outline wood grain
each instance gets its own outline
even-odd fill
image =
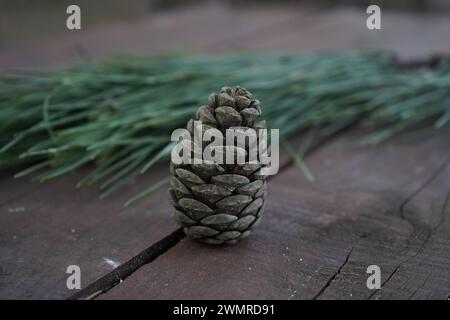
[[[86,61],[95,61],[111,57],[116,54],[128,53],[149,54],[186,52],[221,53],[232,50],[239,43],[245,40],[241,37],[251,37],[257,35],[262,31],[291,19],[302,19],[305,10],[300,8],[290,10],[273,8],[269,10],[265,9],[247,9],[241,10],[224,8],[212,6],[205,6],[165,13],[154,13],[145,19],[129,22],[118,22],[114,24],[84,29],[75,32],[66,30],[64,36],[55,41],[38,41],[30,46],[16,47],[4,52],[0,52],[0,68],[46,68],[50,67],[55,68],[68,66]],[[30,48],[34,54],[30,56]]]
[[[257,7],[223,7],[211,5],[194,7],[171,12],[153,13],[143,19],[99,26],[85,26],[82,30],[74,32],[67,30],[58,39],[46,40],[37,39],[29,45],[11,48],[0,53],[0,68],[56,68],[82,62],[109,58],[115,54],[132,52],[146,54],[183,52],[198,53],[257,52],[308,53],[322,51],[382,49],[391,51],[397,54],[403,59],[423,59],[432,54],[449,52],[450,48],[448,32],[450,21],[446,15],[391,12],[383,13],[382,30],[368,30],[365,24],[367,15],[363,9],[345,8],[337,10],[313,10],[301,6]]]
[[[100,297],[104,299],[329,299],[408,298],[431,297],[445,300],[450,289],[448,282],[450,276],[448,239],[444,241],[440,229],[447,226],[447,219],[441,220],[442,207],[450,189],[444,172],[450,157],[447,147],[450,131],[433,136],[418,138],[412,141],[407,135],[375,147],[357,147],[358,132],[343,137],[318,150],[307,162],[316,179],[315,184],[308,183],[297,168],[290,168],[273,179],[269,185],[268,206],[263,222],[251,237],[235,246],[213,247],[198,244],[188,239],[182,241],[152,263],[143,267],[122,283]],[[375,263],[381,267],[383,286],[380,291],[371,291],[366,287],[367,267]],[[416,238],[422,234],[418,226],[428,222],[433,226],[424,229],[434,231],[428,241]],[[412,205],[416,214],[405,214]],[[427,189],[433,187],[440,190],[439,195]],[[436,210],[428,210],[432,205]]]
[[[44,183],[32,183],[22,178],[15,188],[19,196],[11,199],[0,207],[0,267],[0,297],[4,299],[29,298],[36,299],[67,298],[76,292],[66,288],[66,268],[70,265],[79,265],[82,272],[82,288],[115,268],[177,228],[171,217],[165,188],[159,191],[154,195],[131,207],[123,208],[124,202],[147,186],[161,179],[168,173],[166,164],[160,164],[151,173],[143,177],[140,184],[132,185],[104,200],[99,200],[98,190],[94,188],[78,190],[74,187],[82,172]],[[10,189],[9,179],[2,179],[0,183],[0,190]]]
[[[215,248],[184,240],[101,297],[109,299],[124,298],[204,298],[349,299],[446,298],[449,294],[449,203],[448,132],[416,140],[407,135],[373,148],[360,148],[355,144],[359,131],[329,143],[307,160],[316,180],[314,184],[308,183],[298,168],[288,168],[270,182],[267,215],[253,236],[236,246]],[[100,278],[118,270],[116,263],[131,261],[177,229],[171,218],[165,190],[161,190],[134,207],[123,209],[124,200],[166,175],[166,165],[162,164],[134,184],[106,200],[99,200],[97,189],[75,190],[74,185],[84,172],[80,172],[43,184],[29,183],[27,179],[11,179],[12,172],[2,172],[0,176],[0,299],[34,298],[41,299],[70,297],[74,292],[66,289],[66,266],[76,264],[82,268],[82,287],[101,283]],[[69,33],[57,41],[36,43],[32,47],[14,48],[0,53],[0,66],[37,68],[67,66],[86,60],[103,59],[119,52],[155,53],[180,51],[217,53],[243,51],[305,52],[374,47],[391,49],[408,58],[448,50],[448,19],[432,17],[421,18],[394,14],[386,16],[383,33],[368,33],[359,13],[347,10],[312,14],[301,8],[234,10],[207,8],[152,15],[149,19]],[[365,287],[368,264],[379,264],[382,270],[383,289],[371,292]]]
[[[107,275],[119,265],[128,261],[133,264],[133,259],[157,242],[178,229],[171,217],[171,211],[166,190],[161,190],[137,205],[125,209],[121,206],[127,199],[168,175],[168,164],[163,163],[152,169],[150,174],[140,178],[139,182],[104,200],[97,199],[99,194],[95,188],[76,190],[73,185],[84,175],[80,172],[42,184],[30,183],[28,179],[12,179],[13,172],[2,172],[0,183],[0,299],[59,299],[71,297],[75,292],[66,288],[66,269],[68,265],[79,265],[82,271],[82,288],[86,288],[104,276],[109,279]],[[291,18],[299,13],[283,10],[244,11],[236,15],[234,10],[227,11],[208,8],[202,10],[189,10],[179,13],[161,14],[147,20],[124,25],[118,24],[111,27],[72,33],[60,41],[34,46],[32,52],[26,48],[12,49],[0,55],[0,67],[54,67],[74,64],[84,58],[97,59],[119,52],[142,51],[148,53],[186,49],[186,45],[201,49],[218,41],[229,42],[243,34],[249,35],[267,26]],[[106,288],[110,285],[100,281]]]

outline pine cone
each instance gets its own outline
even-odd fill
[[[174,207],[174,220],[182,226],[185,233],[189,236],[199,241],[211,244],[234,243],[248,236],[253,228],[259,221],[264,209],[264,200],[266,193],[266,187],[265,176],[260,174],[261,164],[219,164],[215,163],[187,164],[176,165],[171,161],[170,172],[171,172],[170,191],[171,201]],[[237,127],[244,130],[249,128],[258,129],[266,129],[265,121],[254,123],[261,113],[260,101],[253,99],[252,94],[245,89],[238,86],[222,88],[220,94],[212,93],[209,97],[207,106],[201,106],[197,111],[196,120],[202,121],[203,129],[216,128],[225,134],[225,130],[231,127]],[[193,118],[188,123],[187,128],[193,137]]]

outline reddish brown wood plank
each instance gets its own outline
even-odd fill
[[[162,190],[132,207],[123,208],[123,204],[129,197],[162,178],[168,173],[165,163],[154,168],[151,174],[142,177],[141,183],[132,185],[104,200],[98,200],[98,190],[92,188],[79,190],[75,189],[75,182],[81,177],[79,173],[41,184],[33,183],[24,196],[12,200],[0,207],[0,242],[1,246],[0,264],[1,268],[0,279],[0,298],[67,298],[76,292],[66,288],[66,268],[70,265],[79,265],[82,273],[82,288],[108,272],[176,229],[176,225],[172,222],[167,204],[159,199],[166,199],[166,190]],[[8,188],[7,180],[2,180],[0,189]],[[31,183],[22,178],[21,184],[25,186]]]
[[[65,267],[69,264],[79,264],[84,271],[82,282],[83,287],[112,269],[103,258],[123,262],[174,230],[175,226],[171,221],[168,204],[154,199],[167,198],[163,190],[134,208],[122,210],[121,205],[128,196],[150,184],[152,180],[143,179],[118,197],[100,201],[95,190],[78,191],[73,188],[77,175],[41,185],[31,184],[25,179],[13,181],[4,178],[0,182],[1,198],[0,239],[0,298],[62,298],[73,294],[65,288]],[[326,15],[328,22],[321,26],[324,21],[319,15],[306,18],[300,9],[253,10],[231,10],[223,12],[214,7],[177,13],[152,16],[151,20],[67,34],[65,39],[33,46],[33,50],[19,49],[0,54],[0,66],[19,67],[30,66],[37,67],[65,65],[80,61],[85,56],[96,59],[106,57],[117,51],[161,52],[178,50],[216,52],[232,51],[237,49],[305,52],[319,49],[324,50],[352,47],[360,42],[365,45],[365,33],[353,36],[346,32],[361,17],[352,13],[352,19],[346,20],[345,15]],[[192,243],[185,241],[167,257],[161,257],[155,263],[183,257],[188,260],[200,250],[208,262],[211,252],[223,252],[216,259],[244,258],[245,265],[235,266],[227,259],[221,267],[236,268],[241,274],[218,270],[234,279],[231,283],[237,286],[241,277],[249,271],[246,267],[263,266],[261,270],[249,278],[250,284],[239,290],[238,295],[244,296],[253,292],[247,287],[258,282],[257,275],[264,276],[280,270],[288,276],[277,274],[274,279],[264,280],[262,289],[275,287],[274,295],[290,298],[309,297],[332,276],[346,260],[352,242],[341,239],[350,225],[350,235],[356,227],[351,224],[340,225],[339,221],[351,219],[345,215],[335,221],[335,202],[340,201],[340,193],[330,188],[331,198],[320,196],[327,183],[319,184],[318,190],[311,191],[311,186],[303,182],[301,174],[294,170],[292,184],[303,192],[300,198],[296,192],[285,191],[284,181],[274,184],[275,191],[271,197],[280,201],[272,206],[273,224],[283,226],[289,220],[300,229],[291,229],[291,239],[285,240],[279,232],[269,229],[266,222],[256,243],[264,249],[248,244],[234,254],[231,247],[220,251],[206,247],[195,247]],[[403,224],[392,217],[379,221],[370,215],[357,218],[362,230],[371,223],[381,230],[392,223],[392,230],[400,233],[397,245],[390,250],[381,251],[387,255],[379,262],[388,273],[399,268],[384,288],[391,291],[388,296],[395,297],[394,291],[402,277],[400,271],[420,268],[422,253],[442,244],[442,236],[428,240],[418,255],[420,259],[403,262],[400,258],[414,253],[423,243],[415,242],[403,253],[404,238],[411,236],[405,232]],[[405,45],[394,36],[387,44],[401,45],[412,52],[420,52],[425,49],[434,51],[447,45],[445,41],[434,42],[435,37],[426,37],[432,31],[445,36],[446,20],[438,22],[439,29],[431,28],[429,21],[416,26],[425,37],[419,37],[419,43],[413,42],[412,33],[408,31],[415,21],[409,21],[400,28],[409,40]],[[310,260],[306,269],[299,269],[281,255],[276,256],[276,267],[261,259],[260,255],[287,247],[285,254],[303,245]],[[325,254],[327,263],[316,272],[321,275],[307,280],[317,270],[312,268],[324,260],[315,253],[327,243],[314,244],[310,234],[321,236],[322,226],[316,226],[320,219],[330,219],[331,241]],[[391,195],[384,188],[380,192],[392,208],[399,204],[390,198],[402,197],[423,182],[423,173],[404,178],[406,182],[401,186],[391,183],[390,188],[400,193]],[[355,258],[366,252],[368,257],[380,251],[358,242],[340,274],[348,273]],[[320,297],[341,293],[346,298],[348,292],[333,289],[342,280],[345,285],[348,278],[337,275]],[[420,277],[423,284],[420,290],[410,284],[407,292],[417,290],[412,297],[425,297],[433,293],[433,286]],[[344,196],[369,206],[379,203],[364,193],[355,195],[346,190]],[[210,286],[214,285],[213,279],[205,276],[204,269],[198,268],[200,274],[193,282],[200,286],[203,279]],[[309,205],[296,210],[301,212],[302,218],[283,212],[304,202]],[[307,237],[294,240],[298,231],[306,231]],[[152,288],[158,291],[166,286],[160,280]],[[349,216],[357,216],[356,208],[349,206]],[[325,211],[315,222],[316,208]],[[383,245],[391,246],[391,238],[387,237],[385,242],[377,238]],[[180,294],[188,293],[193,287],[181,287]],[[425,230],[417,233],[419,240],[427,237]],[[446,266],[446,260],[435,256],[435,260],[444,261],[437,271]],[[368,294],[363,289],[353,296],[364,297]],[[273,237],[276,244],[266,245],[267,237]],[[201,267],[201,262],[195,260],[190,267]],[[302,294],[297,293],[300,287],[310,288]],[[171,296],[165,288],[159,296]],[[289,295],[285,297],[285,287],[291,288]],[[161,270],[167,279],[172,279],[170,274]],[[443,198],[441,194],[437,202],[440,206]],[[277,215],[282,216],[285,221],[278,221]],[[444,220],[438,229],[447,224]],[[364,278],[360,272],[358,281]],[[320,173],[323,168],[317,164]],[[261,289],[261,295],[268,293]],[[377,194],[378,190],[368,190]],[[399,259],[391,258],[399,254]]]
[[[267,29],[264,33],[254,36],[243,37],[239,43],[234,44],[233,48],[237,49],[255,51],[266,50],[285,53],[308,53],[320,51],[327,51],[365,49],[386,50],[398,54],[403,60],[428,58],[431,54],[450,52],[450,38],[448,34],[450,23],[447,15],[441,14],[383,11],[382,16],[382,30],[369,30],[366,26],[367,15],[362,7],[360,8],[343,8],[332,10],[316,10],[296,19],[291,19]],[[231,45],[225,42],[224,46]]]
[[[10,170],[4,170],[0,172],[0,183],[7,187],[1,188],[0,207],[6,206],[13,201],[18,198],[26,196],[35,187],[30,184],[25,183],[18,179],[14,179],[14,171]]]
[[[380,291],[370,296],[371,299],[450,299],[450,188],[450,161],[445,164],[420,188],[408,198],[401,210],[401,216],[412,225],[413,230],[408,239],[408,245],[401,253],[403,259],[396,264],[392,272],[385,278]]]
[[[375,147],[360,148],[356,144],[359,133],[345,137],[322,148],[307,161],[316,178],[315,184],[308,183],[298,169],[292,168],[282,173],[270,182],[267,209],[263,221],[257,230],[246,240],[234,246],[216,247],[201,245],[186,238],[152,263],[143,267],[122,283],[101,297],[105,299],[125,298],[144,299],[262,299],[369,298],[374,293],[366,288],[366,268],[372,264],[378,264],[382,270],[382,279],[386,279],[417,245],[414,241],[416,234],[413,224],[399,213],[403,203],[424,186],[429,180],[440,172],[450,156],[447,146],[450,132],[446,131],[434,136],[411,141],[407,135]],[[435,267],[441,274],[437,276],[450,278],[448,243],[436,242],[441,244],[440,250],[431,253],[434,260],[426,258],[429,272]],[[450,291],[450,285],[445,281],[422,284],[425,280],[410,278],[411,288],[426,288],[436,298],[447,298],[443,293]],[[424,195],[422,202],[432,203],[433,198]],[[444,188],[447,193],[450,185],[444,183]],[[384,295],[383,288],[378,295]],[[441,197],[438,206],[443,204]]]
[[[74,186],[81,173],[40,184],[30,184],[27,179],[12,180],[12,172],[4,173],[0,182],[0,280],[0,298],[66,298],[75,293],[66,289],[66,267],[71,264],[80,265],[82,272],[82,289],[117,266],[114,262],[123,263],[177,229],[172,220],[165,189],[160,191],[137,205],[126,209],[121,208],[126,199],[164,177],[168,171],[168,164],[162,164],[153,169],[151,174],[141,178],[138,183],[105,200],[99,200],[96,189],[76,190]],[[84,31],[79,34],[70,34],[67,39],[34,48],[32,57],[29,50],[19,51],[24,55],[5,54],[0,57],[1,64],[10,66],[44,66],[73,63],[76,56],[75,45],[82,45],[90,56],[97,58],[119,51],[126,51],[142,49],[147,52],[157,52],[163,49],[185,49],[187,43],[196,48],[204,48],[207,44],[221,40],[228,41],[242,32],[256,32],[260,28],[289,18],[296,14],[288,11],[273,12],[245,11],[237,14],[233,11],[220,11],[208,8],[202,11],[195,10],[167,15],[162,14],[149,21],[138,22],[129,26],[118,25],[110,30]]]
[[[64,66],[90,59],[96,60],[110,57],[114,54],[131,52],[146,53],[188,52],[217,53],[243,51],[304,53],[356,49],[385,49],[398,54],[404,59],[414,59],[425,58],[432,54],[450,51],[448,32],[450,25],[449,19],[445,15],[390,12],[383,12],[382,30],[368,30],[365,24],[367,15],[363,9],[350,8],[335,10],[313,10],[300,6],[294,6],[229,8],[212,5],[179,10],[167,13],[153,13],[144,19],[101,26],[87,26],[80,31],[74,32],[66,30],[64,35],[50,41],[36,41],[32,46],[12,48],[0,53],[0,67],[27,67],[40,68],[49,66],[56,67]]]
[[[300,8],[289,10],[285,8],[257,9],[248,8],[244,9],[224,8],[213,6],[206,6],[165,13],[156,13],[145,19],[92,28],[87,27],[75,32],[67,30],[64,36],[55,41],[33,44],[31,56],[29,47],[12,49],[0,54],[0,67],[31,67],[36,68],[49,67],[59,67],[81,62],[85,59],[92,59],[97,60],[110,57],[118,53],[148,53],[152,54],[166,52],[224,52],[225,43],[230,48],[240,44],[242,36],[248,36],[257,35],[261,29],[266,30],[272,26],[291,19],[301,19],[305,10]]]

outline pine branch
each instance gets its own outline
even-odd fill
[[[269,127],[280,128],[281,138],[285,139],[299,131],[316,128],[319,133],[350,122],[358,121],[373,128],[373,133],[363,139],[364,143],[378,143],[397,133],[429,120],[434,120],[434,128],[442,128],[450,122],[450,71],[448,59],[442,58],[434,61],[432,67],[422,64],[411,67],[399,67],[394,58],[388,54],[351,52],[336,54],[316,54],[304,56],[281,56],[260,54],[211,57],[203,56],[125,57],[97,65],[84,65],[74,69],[52,72],[7,71],[0,78],[0,168],[28,165],[15,176],[35,175],[35,179],[43,181],[63,175],[89,163],[95,163],[95,168],[78,183],[79,187],[99,182],[104,196],[118,189],[125,183],[150,168],[153,164],[169,155],[170,134],[175,128],[185,127],[187,121],[210,92],[225,85],[240,85],[255,93],[264,105],[263,118],[267,119]],[[157,189],[150,187],[143,195]]]

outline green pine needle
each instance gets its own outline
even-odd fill
[[[296,165],[299,167],[305,176],[310,182],[314,182],[315,180],[314,176],[312,174],[306,165],[302,157],[299,152],[296,152],[292,146],[286,141],[285,142],[284,140],[283,145],[284,148],[291,157]]]
[[[433,119],[432,127],[441,128],[450,123],[450,64],[444,59],[433,69],[408,70],[396,67],[395,58],[385,53],[369,52],[348,52],[343,53],[290,56],[255,54],[224,56],[200,56],[122,57],[109,62],[82,66],[73,69],[51,72],[4,71],[0,78],[0,168],[29,166],[15,176],[35,175],[37,180],[48,180],[73,171],[88,163],[95,163],[94,169],[78,182],[77,187],[100,183],[103,197],[119,189],[153,166],[157,162],[170,156],[170,136],[174,129],[184,127],[200,105],[206,104],[208,95],[226,85],[240,85],[249,89],[263,103],[263,116],[271,128],[279,128],[281,138],[285,139],[299,132],[314,130],[316,135],[328,135],[350,124],[360,122],[373,128],[373,133],[363,139],[363,143],[378,143],[399,132]],[[304,164],[300,154],[288,146],[287,150],[309,179],[314,178]],[[130,200],[127,205],[163,186],[161,181]]]
[[[152,185],[149,188],[138,194],[129,199],[124,205],[124,207],[126,207],[139,200],[149,195],[165,186],[169,184],[169,178],[167,177]]]

